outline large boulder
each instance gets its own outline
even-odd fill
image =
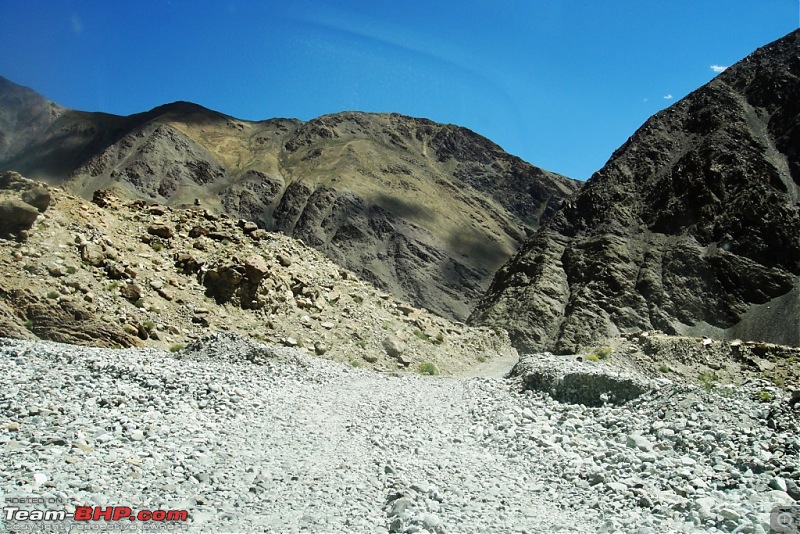
[[[51,195],[47,188],[41,185],[36,185],[22,192],[21,197],[24,202],[36,208],[40,212],[45,212],[49,206],[52,200]]]
[[[39,215],[39,210],[35,207],[17,198],[5,198],[0,200],[0,232],[13,235],[17,235],[22,231],[31,228]]]
[[[643,393],[654,387],[654,382],[639,374],[614,368],[608,365],[581,361],[576,356],[557,356],[547,353],[539,354],[524,354],[512,370],[509,376],[520,382],[524,390],[540,391],[559,401],[590,406],[601,406],[605,404],[622,404],[638,397]]]

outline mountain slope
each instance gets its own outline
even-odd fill
[[[27,179],[11,171],[0,174],[0,338],[43,339],[82,345],[109,347],[122,346],[176,347],[218,331],[237,333],[360,366],[389,371],[403,369],[418,371],[420,363],[432,363],[444,374],[457,374],[478,368],[484,359],[494,364],[516,359],[505,335],[490,329],[464,327],[396,299],[325,258],[321,253],[281,233],[270,233],[199,208],[177,209],[136,201],[123,201],[106,192],[90,203],[61,189]],[[27,206],[33,214],[10,232],[8,205]]]
[[[89,199],[97,189],[114,188],[119,195],[177,206],[195,205],[254,221],[268,230],[279,230],[301,239],[393,294],[451,318],[464,319],[483,293],[496,269],[511,256],[529,232],[535,230],[580,183],[533,167],[468,129],[394,114],[340,113],[305,122],[283,118],[257,122],[242,121],[186,102],[179,102],[127,117],[56,109],[50,120],[0,152],[0,166],[63,187]],[[24,91],[32,98],[27,107],[42,115],[51,103],[6,81],[5,92]],[[16,139],[23,133],[15,121],[2,122],[4,139]],[[17,113],[16,102],[6,97],[4,114]]]
[[[496,274],[489,291],[470,318],[475,324],[500,324],[509,328],[517,347],[569,352],[625,330],[656,328],[666,332],[764,340],[788,344],[800,344],[800,239],[800,153],[800,32],[796,31],[749,56],[679,102],[649,119],[554,217]]]

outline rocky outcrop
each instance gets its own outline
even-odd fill
[[[267,299],[266,293],[268,289],[267,285],[261,286],[262,280],[272,271],[264,258],[255,254],[241,263],[217,265],[204,271],[201,275],[201,281],[206,288],[206,295],[214,299],[219,304],[230,302],[245,309],[261,309],[265,304]]]
[[[253,222],[261,229],[278,230],[302,240],[385,290],[450,318],[463,320],[489,285],[492,274],[579,184],[575,181],[538,169],[510,155],[489,140],[465,128],[395,114],[343,113],[325,116],[306,122],[284,119],[255,122],[242,121],[186,102],[178,102],[126,117],[61,110],[32,131],[21,131],[17,123],[0,123],[0,135],[26,140],[0,149],[0,168],[16,169],[32,177],[65,187],[89,200],[96,191],[114,187],[116,196],[142,199],[179,207],[197,206]],[[8,94],[23,91],[28,97],[26,106],[37,116],[47,112],[49,102],[8,82],[0,88]],[[0,97],[0,114],[16,112],[14,99]]]
[[[518,347],[528,350],[552,349],[566,354],[618,333],[640,329],[659,329],[669,333],[771,341],[786,344],[800,344],[800,305],[798,277],[800,273],[800,153],[800,31],[792,34],[754,53],[687,97],[648,120],[587,183],[575,198],[564,203],[556,214],[497,273],[488,292],[471,317],[473,323],[505,326]]]
[[[0,337],[4,337],[18,339],[37,339],[37,336],[25,327],[24,324],[17,315],[14,309],[6,304],[4,300],[0,300]]]
[[[113,348],[142,346],[141,341],[134,335],[127,333],[121,325],[106,321],[85,307],[71,300],[57,300],[46,298],[39,298],[30,291],[24,290],[16,290],[3,295],[5,302],[2,307],[11,306],[25,317],[28,332],[20,336],[18,331],[7,329],[4,335],[26,338],[33,336],[43,339],[59,342]]]

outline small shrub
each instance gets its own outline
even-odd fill
[[[47,293],[47,298],[50,299],[56,299],[59,297],[59,293],[56,291],[51,291]]]
[[[174,344],[169,347],[169,351],[173,353],[178,352],[184,349],[186,345],[179,343],[175,344]]]
[[[773,400],[773,398],[772,394],[765,390],[761,390],[758,394],[759,400],[762,402],[769,402]]]
[[[360,367],[362,366],[362,362],[360,360],[354,359],[350,361],[350,363],[352,367]]]
[[[34,325],[34,321],[31,319],[27,319],[24,324],[25,328],[29,329],[30,330]]]
[[[413,333],[416,337],[424,341],[428,341],[429,337],[419,330],[414,330]]]
[[[419,373],[425,375],[438,375],[439,371],[436,365],[430,362],[423,362],[418,367]]]
[[[148,332],[152,332],[153,331],[155,327],[155,323],[149,320],[145,322],[144,321],[143,326]]]
[[[481,355],[477,357],[477,361],[480,363],[484,363],[487,361],[486,357]]]
[[[598,355],[594,354],[590,354],[586,356],[586,360],[588,361],[597,362],[601,359],[600,358]]]
[[[662,373],[667,373],[671,371],[668,365],[664,364],[661,364],[659,367],[659,371]]]
[[[74,274],[77,272],[77,268],[74,266],[69,266],[66,268],[66,272],[69,274]]]
[[[718,381],[719,377],[716,373],[709,371],[703,371],[698,374],[698,379],[703,386],[707,391],[711,391],[713,389],[714,383]]]
[[[612,351],[611,347],[606,347],[608,346],[597,349],[596,354],[598,358],[602,360],[606,359],[610,355]]]
[[[366,341],[364,340],[360,340],[355,344],[362,349],[365,349],[366,345]]]
[[[113,281],[115,282],[112,282],[105,287],[106,290],[110,292],[115,291],[119,286],[120,285],[118,281]]]
[[[144,308],[144,300],[141,298],[133,302],[134,306],[135,306],[138,308]]]
[[[159,252],[163,250],[164,246],[162,243],[153,241],[155,242],[150,242],[150,246],[154,251]]]

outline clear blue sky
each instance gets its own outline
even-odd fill
[[[235,0],[83,1],[0,0],[0,75],[30,87],[62,105],[76,109],[124,114],[140,112],[170,101],[187,100],[243,119],[258,120],[274,117],[310,118],[343,110],[397,112],[465,126],[495,141],[508,151],[542,168],[586,180],[650,116],[715,77],[713,66],[727,66],[798,27],[798,0],[590,0],[510,1],[364,0],[360,1],[310,0],[254,1]]]

